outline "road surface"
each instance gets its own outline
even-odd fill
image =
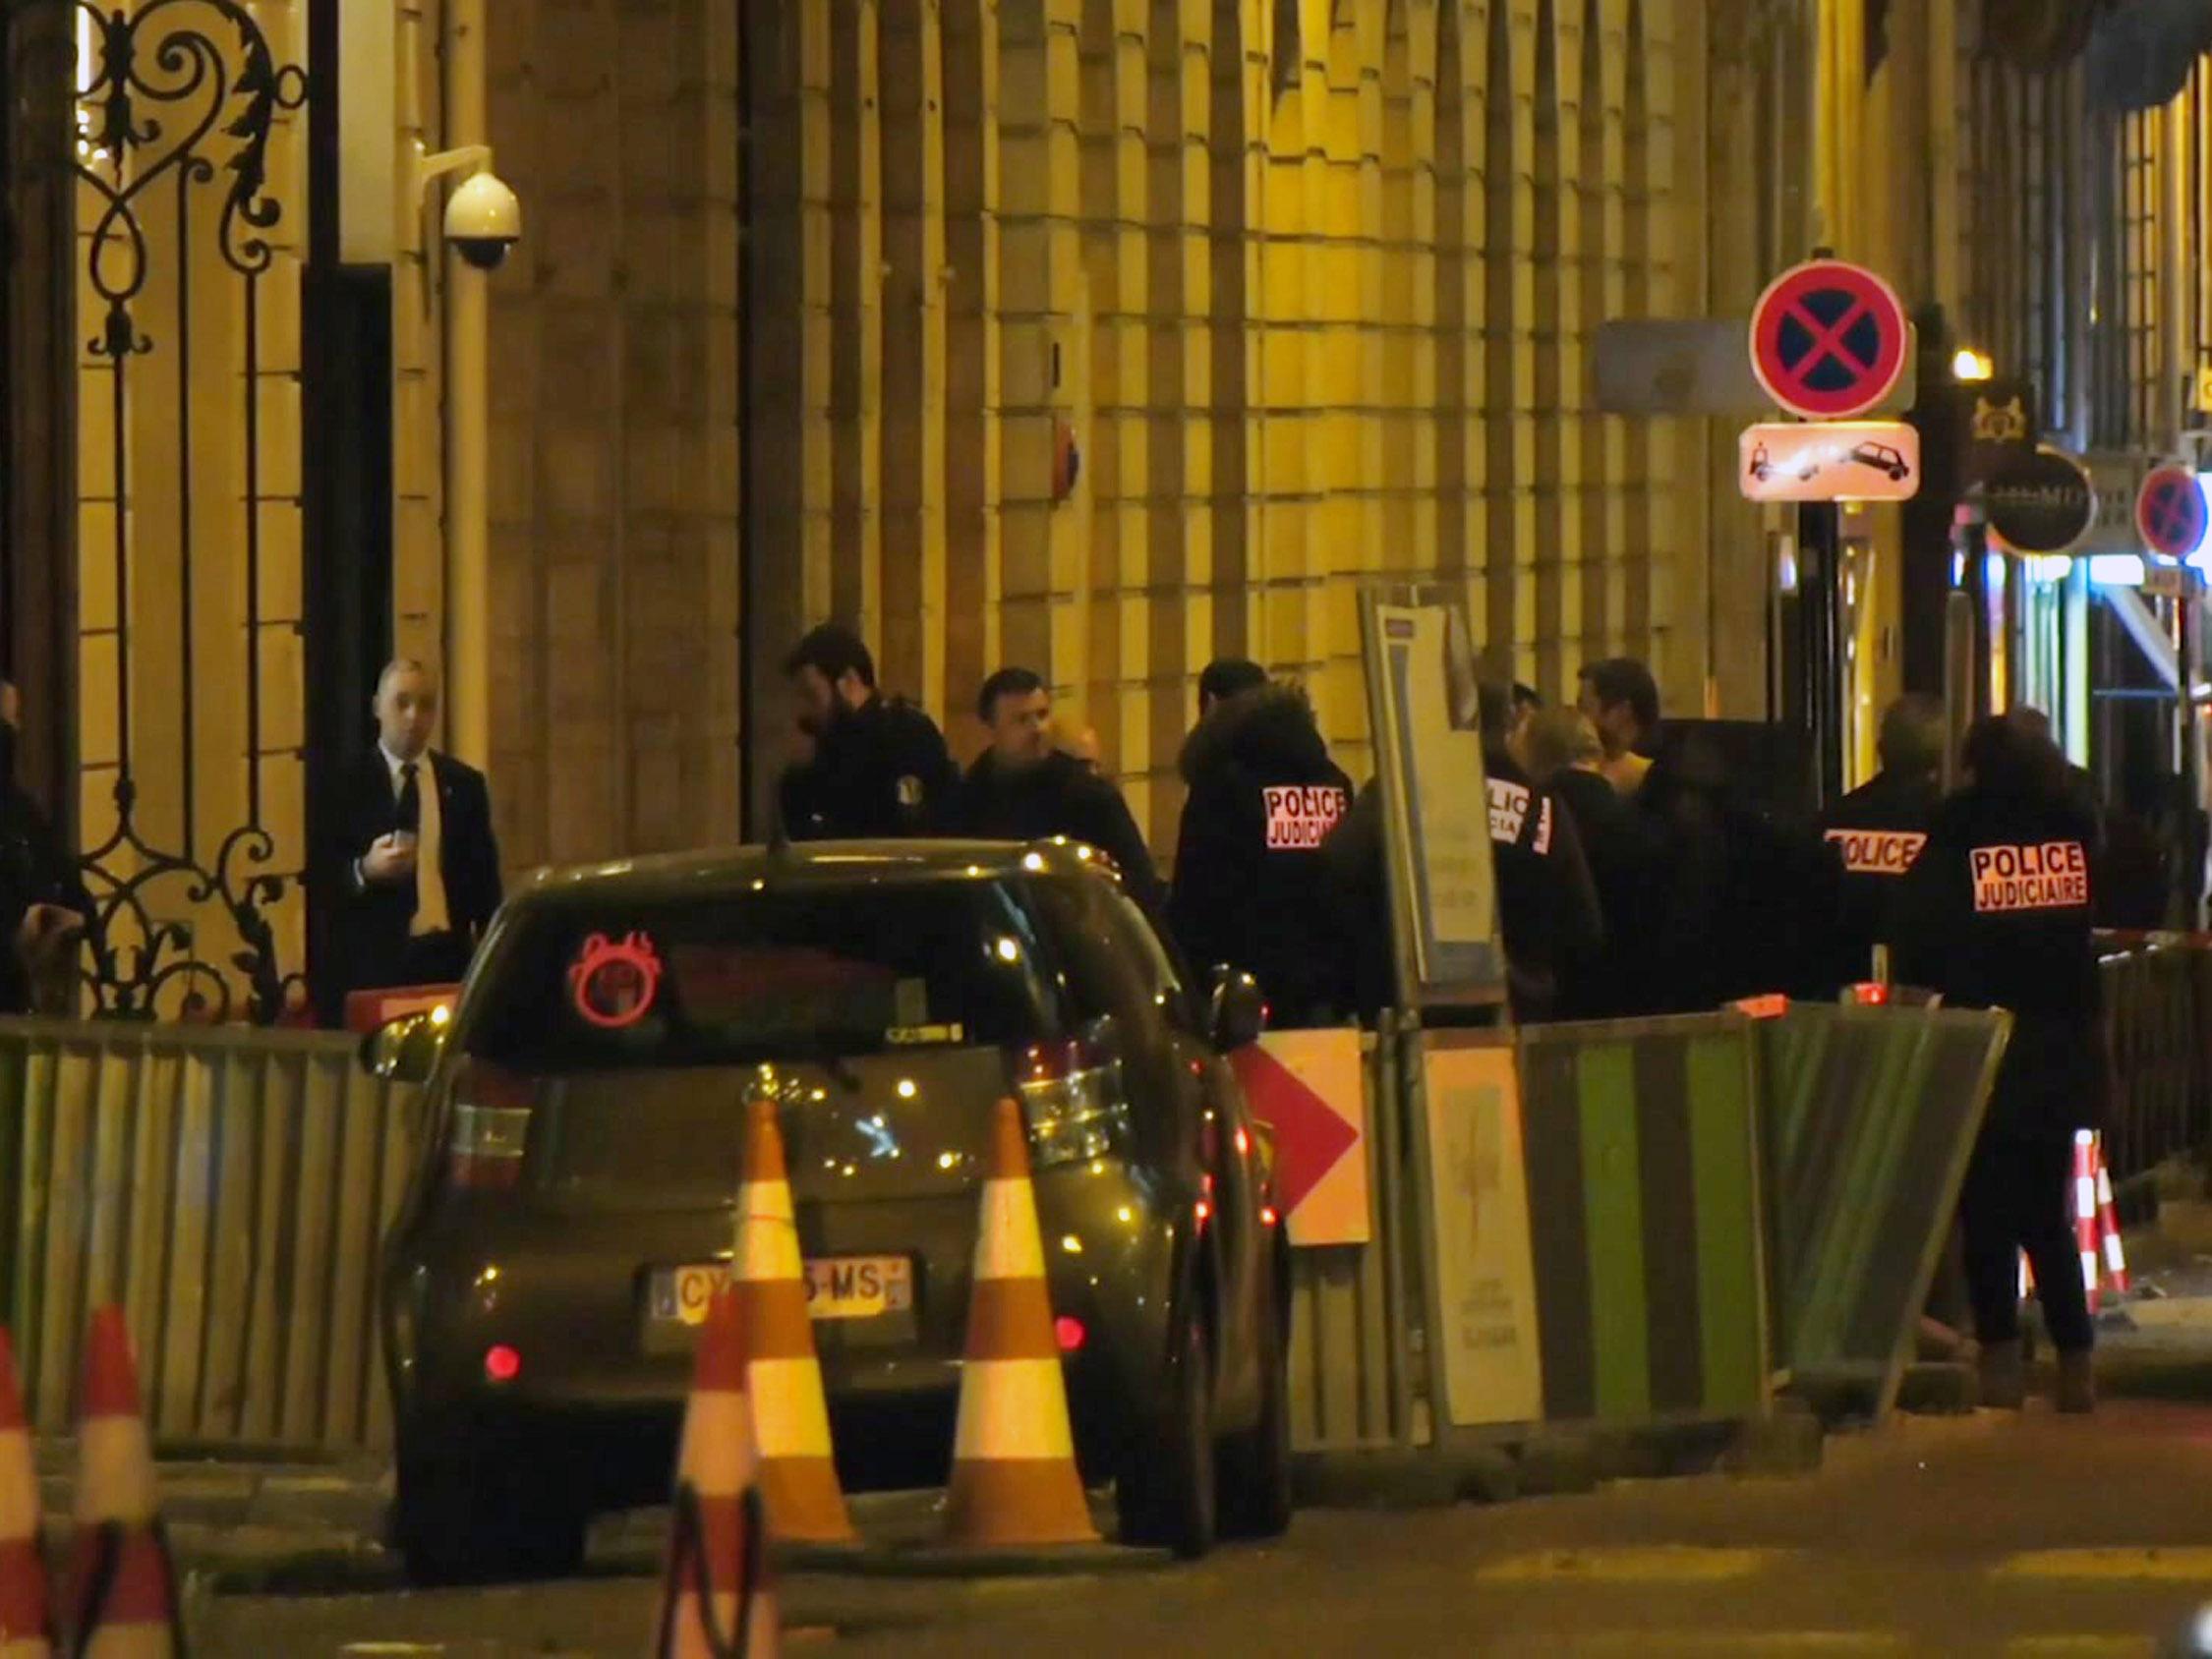
[[[1306,1513],[1281,1544],[1225,1550],[1202,1565],[1051,1579],[938,1581],[794,1577],[784,1586],[794,1650],[851,1657],[1049,1653],[1055,1659],[1287,1654],[1363,1659],[1394,1654],[1889,1655],[2148,1656],[2212,1589],[2212,1406],[2139,1402],[2114,1403],[2088,1422],[2030,1412],[1897,1420],[1876,1432],[1831,1438],[1823,1470],[1813,1477],[1625,1482],[1583,1496],[1398,1514]],[[215,1598],[197,1610],[205,1654],[418,1654],[456,1659],[641,1654],[654,1613],[655,1586],[634,1573],[519,1590],[323,1599]]]

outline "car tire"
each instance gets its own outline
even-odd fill
[[[1251,1429],[1225,1438],[1218,1449],[1220,1491],[1218,1510],[1223,1536],[1252,1539],[1275,1538],[1289,1529],[1293,1513],[1291,1419],[1287,1366],[1287,1335],[1272,1295],[1264,1318],[1258,1358],[1260,1402],[1258,1418]]]
[[[1211,1550],[1217,1531],[1217,1491],[1212,1423],[1212,1362],[1210,1338],[1204,1321],[1194,1316],[1185,1323],[1169,1365],[1165,1405],[1160,1419],[1133,1446],[1117,1482],[1121,1539],[1128,1544],[1168,1549],[1181,1559],[1195,1560]]]
[[[402,1433],[395,1462],[396,1486],[392,1531],[410,1584],[426,1587],[572,1576],[583,1565],[589,1516],[584,1506],[548,1471],[558,1466],[538,1448],[515,1441],[486,1441],[481,1430],[424,1425]]]

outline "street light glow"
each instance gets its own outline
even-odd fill
[[[1981,382],[1989,380],[1993,375],[1994,368],[1991,358],[1986,354],[1970,347],[1960,347],[1952,361],[1952,372],[1955,379],[1961,382]]]

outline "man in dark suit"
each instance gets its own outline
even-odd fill
[[[379,739],[348,777],[341,830],[326,859],[339,901],[336,1004],[352,990],[459,982],[501,900],[501,885],[486,779],[480,772],[428,746],[437,708],[437,682],[421,663],[400,658],[383,668],[374,703]]]

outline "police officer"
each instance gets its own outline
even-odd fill
[[[2015,1024],[1960,1197],[1965,1265],[1982,1358],[1984,1403],[2017,1408],[2025,1393],[2017,1322],[2016,1250],[2026,1249],[2059,1362],[2058,1407],[2065,1412],[2093,1409],[2092,1329],[2067,1205],[2074,1131],[2098,1119],[2109,1074],[2092,927],[2096,825],[2068,781],[2058,749],[2016,720],[1989,715],[1970,728],[1962,756],[1966,786],[1938,810],[1921,852],[1902,884],[1897,938],[1899,978],[1940,992],[1950,1004],[2010,1009]]]
[[[1883,770],[1871,780],[1833,805],[1822,821],[1823,834],[1841,862],[1836,910],[1837,975],[1849,983],[1869,973],[1875,946],[1892,943],[1888,925],[1895,907],[1896,891],[1920,851],[1942,798],[1941,777],[1946,735],[1944,707],[1939,701],[1916,694],[1901,697],[1885,712],[1877,743]]]
[[[927,834],[959,778],[940,729],[917,705],[879,695],[872,656],[851,629],[826,623],[808,632],[784,665],[795,704],[799,756],[781,777],[779,799],[784,832],[793,840],[885,838]]]
[[[1535,783],[1509,749],[1517,712],[1510,688],[1485,682],[1479,692],[1490,836],[1494,860],[1499,925],[1507,959],[1513,1010],[1523,1022],[1555,1017],[1567,983],[1596,962],[1603,944],[1603,923],[1595,887],[1573,815],[1563,809],[1549,788]]]
[[[1349,967],[1318,903],[1322,843],[1351,806],[1351,781],[1333,762],[1303,690],[1263,681],[1213,699],[1184,746],[1179,766],[1189,790],[1181,821],[1169,911],[1170,925],[1188,959],[1202,971],[1226,964],[1257,978],[1278,1026],[1309,1024],[1336,1012],[1349,998]]]

